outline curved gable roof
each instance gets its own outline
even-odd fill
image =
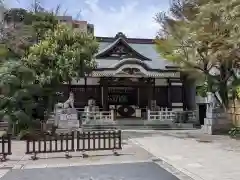
[[[101,54],[111,48],[115,45],[115,47],[118,45],[117,42],[120,41],[119,43],[124,43],[125,40],[125,42],[131,49],[145,57],[151,60],[145,60],[144,62],[150,69],[154,69],[167,70],[174,65],[170,62],[161,57],[161,55],[156,51],[156,47],[155,40],[153,39],[132,38],[129,38],[124,36],[120,33],[119,33],[114,37],[96,37],[96,38],[99,43],[99,51],[95,60],[96,61],[98,65],[96,66],[100,69],[109,68],[115,67],[113,66],[117,64],[124,59],[131,58],[142,59],[138,57],[127,57],[117,58],[113,56],[98,56]],[[142,61],[143,63],[143,60],[139,60]]]
[[[142,61],[138,59],[130,58],[126,59],[125,59],[119,62],[112,67],[113,69],[117,69],[124,65],[125,64],[130,64],[128,65],[134,64],[139,65],[145,69],[148,70],[152,69],[147,65],[147,64]]]
[[[137,58],[141,60],[151,61],[152,60],[138,52],[128,44],[126,40],[125,41],[124,37],[118,37],[115,41],[104,48],[98,52],[95,56],[96,59],[100,59],[105,57],[109,55],[113,49],[117,47],[117,46],[121,44],[125,47],[124,48],[128,49],[128,51],[133,52],[136,57],[134,58]]]

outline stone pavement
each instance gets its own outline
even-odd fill
[[[195,180],[240,180],[240,168],[239,164],[240,160],[240,142],[232,139],[226,136],[213,136],[203,135],[198,131],[162,131],[159,133],[151,136],[131,139],[132,141],[151,153],[155,156],[159,158],[166,163],[173,166],[173,167],[189,176]]]
[[[104,151],[86,152],[90,156],[86,158],[82,158],[80,152],[74,152],[69,154],[72,155],[72,158],[66,159],[63,153],[54,153],[42,154],[36,155],[40,158],[34,161],[30,159],[31,155],[26,155],[24,154],[26,146],[25,142],[21,141],[12,141],[12,155],[8,156],[9,160],[5,162],[0,163],[0,178],[7,174],[11,174],[10,172],[18,171],[23,171],[27,169],[32,169],[41,168],[45,169],[52,168],[69,167],[78,166],[110,164],[129,163],[136,163],[151,162],[153,156],[149,153],[143,149],[136,145],[123,139],[123,149],[119,151],[120,156],[114,156],[112,151]],[[21,180],[23,179],[18,179]]]
[[[145,130],[128,130],[123,132],[122,136],[123,142],[123,149],[119,152],[121,156],[113,156],[111,151],[88,152],[89,158],[81,158],[79,152],[70,153],[73,157],[69,159],[65,159],[64,153],[40,154],[38,155],[39,159],[35,161],[30,160],[30,155],[25,155],[26,146],[25,142],[17,141],[12,141],[12,151],[13,155],[9,156],[9,161],[0,164],[0,179],[7,180],[26,180],[34,176],[34,179],[49,179],[55,180],[55,179],[59,180],[64,177],[73,180],[79,179],[81,175],[86,175],[82,178],[89,180],[90,174],[92,174],[92,168],[95,171],[104,173],[104,175],[99,175],[96,179],[114,180],[114,178],[118,180],[122,179],[141,180],[145,179],[154,180],[193,180],[184,174],[164,162],[157,159],[151,154],[142,148],[132,142],[129,138],[151,137],[160,133],[159,131]],[[60,176],[64,170],[68,176]],[[85,171],[86,165],[90,171]],[[108,173],[108,169],[112,169],[110,173]]]
[[[77,166],[65,167],[51,168],[31,169],[27,169],[19,170],[21,169],[14,170],[3,177],[1,180],[33,180],[31,179],[38,180],[48,179],[55,180],[179,180],[171,174],[166,171],[156,164],[152,162],[138,162],[136,163],[129,163],[107,164],[99,165]]]

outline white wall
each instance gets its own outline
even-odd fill
[[[167,80],[168,79],[155,79],[155,86],[167,86],[168,85]]]
[[[88,77],[87,80],[87,85],[99,85],[100,78],[94,78]],[[72,85],[85,85],[85,81],[84,78],[81,78],[77,80],[75,79],[72,80]]]

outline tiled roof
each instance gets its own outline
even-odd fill
[[[164,76],[173,77],[178,77],[179,75],[178,73],[172,72],[162,73],[164,72],[152,72],[151,71],[147,72],[147,73],[143,75],[144,74],[135,75],[137,74],[132,75],[133,77],[139,77],[137,76],[142,77],[166,77]],[[115,71],[93,71],[91,75],[94,77],[112,77],[114,76],[115,77],[119,75],[116,75]],[[119,76],[124,77],[130,77],[131,75],[127,74],[122,74]]]
[[[145,62],[150,68],[155,69],[166,69],[165,66],[170,66],[174,65],[170,63],[165,60],[156,52],[155,48],[155,44],[145,43],[147,44],[141,43],[128,43],[133,49],[143,55],[152,60],[153,61],[145,61]],[[119,62],[119,60],[113,59],[96,59],[99,68],[106,68],[111,67],[118,62]],[[114,42],[99,42],[99,51],[101,51],[112,44]]]

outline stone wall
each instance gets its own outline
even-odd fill
[[[207,106],[206,117],[204,120],[204,126],[202,127],[205,134],[219,134],[226,133],[231,129],[232,125],[231,116],[230,118],[229,112],[227,112],[223,109],[221,107],[218,103],[215,97],[212,93],[209,92],[207,98]]]
[[[208,134],[212,134],[214,135],[219,134],[223,134],[228,133],[232,126],[232,122],[230,118],[228,113],[226,112],[224,112],[224,110],[220,108],[217,108],[213,109],[207,109],[206,116],[206,117],[204,120],[204,133]]]
[[[229,110],[229,115],[231,119],[234,126],[240,127],[240,102],[239,100],[235,100],[235,101],[233,104],[232,102],[230,106],[231,108]]]

